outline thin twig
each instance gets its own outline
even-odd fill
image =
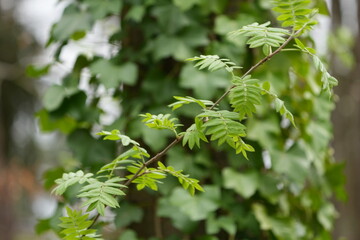
[[[167,153],[167,151],[177,144],[179,142],[182,140],[183,136],[180,136],[178,137],[164,149],[149,160],[143,164],[141,168],[135,173],[133,177],[128,180],[124,185],[127,186],[134,180],[138,177],[144,168],[159,160],[160,160],[161,157]]]
[[[263,64],[269,60],[274,56],[279,53],[282,49],[284,49],[289,42],[295,38],[295,36],[299,34],[303,29],[306,25],[305,26],[293,34],[277,49],[272,53],[261,60],[256,64],[250,68],[247,72],[242,75],[242,79],[247,76],[256,69]],[[218,105],[230,92],[235,86],[236,85],[233,85],[208,109],[210,110],[214,109],[216,105]]]
[[[164,149],[153,157],[143,164],[141,168],[134,174],[132,178],[131,178],[123,185],[128,186],[129,186],[131,182],[142,175],[144,174],[140,173],[148,166],[155,162],[159,161],[161,157],[167,153],[167,151],[177,144],[179,142],[182,140],[183,136],[180,136],[178,137]],[[93,219],[93,221],[91,225],[87,228],[89,229],[94,225],[100,216],[99,212]]]
[[[128,186],[132,183],[130,182],[134,181],[137,178],[142,175],[141,172],[148,166],[160,160],[160,158],[164,156],[170,149],[182,140],[183,136],[182,134],[181,136],[179,136],[172,142],[160,152],[158,153],[153,157],[144,163],[132,177],[123,185]],[[278,48],[272,53],[269,55],[260,60],[257,64],[253,65],[248,71],[243,74],[241,78],[243,78],[247,76],[256,69],[263,64],[269,60],[283,49],[285,48],[287,44],[297,36],[306,26],[305,24],[305,26],[297,31],[293,34]],[[230,92],[235,86],[236,85],[233,85],[208,109],[210,110],[214,109]],[[100,214],[98,214],[94,217],[93,222],[89,228],[91,228],[99,218]]]
[[[179,136],[181,137],[176,138],[173,142],[168,145],[165,149],[143,164],[141,168],[136,172],[132,178],[128,180],[125,184],[127,186],[134,180],[138,177],[141,171],[146,167],[153,163],[158,161],[160,157],[162,157],[165,153],[179,142],[183,137],[184,136]],[[296,33],[292,35],[277,49],[272,53],[261,60],[256,64],[250,68],[247,72],[243,74],[241,78],[244,78],[260,66],[269,60],[274,56],[280,52],[294,37],[302,31],[302,29],[301,29],[296,32]],[[233,85],[208,109],[211,110],[223,100],[230,92],[235,86],[236,85]]]

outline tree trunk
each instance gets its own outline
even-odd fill
[[[360,217],[360,186],[359,175],[360,163],[359,159],[360,133],[360,70],[360,40],[359,29],[356,38],[354,49],[355,61],[354,68],[345,75],[340,73],[336,67],[336,56],[333,62],[334,75],[339,79],[339,87],[336,88],[336,93],[340,98],[333,116],[334,128],[334,140],[335,156],[337,160],[346,162],[346,166],[345,173],[347,177],[346,189],[348,193],[349,198],[346,203],[339,204],[338,208],[340,212],[340,217],[335,225],[335,240],[339,237],[346,237],[347,240],[358,240],[360,237],[360,229],[358,225]],[[347,13],[341,13],[340,4],[340,0],[333,0],[333,30],[337,27],[341,26],[341,14]],[[353,20],[358,21],[360,14],[360,0],[358,0],[357,12],[358,18]]]

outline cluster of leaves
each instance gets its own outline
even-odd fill
[[[191,195],[193,195],[195,194],[195,190],[201,191],[203,192],[204,191],[202,187],[198,184],[199,180],[191,178],[187,175],[182,174],[182,170],[176,170],[171,166],[166,167],[165,165],[160,162],[158,162],[158,169],[162,171],[170,174],[178,179],[178,180],[185,190],[188,190]]]
[[[240,120],[244,119],[246,117],[251,117],[256,111],[256,105],[261,105],[261,90],[257,84],[259,81],[256,79],[251,79],[251,76],[246,76],[245,78],[235,77],[234,76],[233,83],[235,87],[231,90],[230,95],[230,102],[235,112],[238,112]]]
[[[156,219],[160,217],[175,229],[156,234],[166,240],[191,239],[208,240],[245,238],[250,239],[309,239],[324,240],[331,239],[330,232],[336,212],[329,199],[334,192],[338,198],[344,198],[342,171],[343,165],[334,163],[329,146],[332,137],[330,115],[334,104],[329,99],[329,95],[317,90],[319,86],[330,92],[335,83],[323,64],[312,49],[300,44],[295,32],[309,30],[314,23],[312,6],[325,4],[322,0],[276,0],[274,10],[280,13],[278,19],[291,29],[271,27],[264,17],[270,8],[247,1],[213,0],[109,1],[84,0],[70,2],[59,21],[52,29],[49,44],[57,43],[58,47],[55,60],[60,60],[61,53],[69,44],[84,39],[98,19],[105,25],[109,18],[119,18],[120,25],[107,36],[109,45],[116,46],[113,54],[107,57],[79,54],[71,72],[62,79],[61,84],[51,86],[44,95],[44,109],[38,113],[41,129],[45,131],[60,130],[67,135],[67,142],[79,168],[84,170],[66,169],[74,173],[65,173],[63,168],[52,170],[46,181],[49,189],[55,183],[54,193],[62,195],[66,203],[73,204],[81,198],[82,206],[104,215],[106,205],[115,214],[114,222],[121,231],[113,231],[114,238],[126,240],[148,239],[157,240],[150,229],[135,232],[135,222],[148,229],[154,224],[144,224],[145,219]],[[63,231],[55,224],[64,206],[60,203],[53,217],[40,222],[37,228],[40,233],[52,229],[65,239],[98,239],[96,232],[88,227],[103,229],[104,222],[98,224],[79,211],[68,210],[68,217],[61,218]],[[289,37],[296,37],[298,54],[286,52],[279,54],[249,76],[243,75],[236,62],[248,69],[262,59],[257,51],[245,51],[247,43],[253,48],[261,48],[267,57]],[[109,96],[121,104],[121,114],[110,123],[101,121],[108,113],[100,102]],[[176,135],[175,143],[181,142],[192,150],[178,146],[168,148],[170,133],[162,129],[173,131]],[[98,134],[108,141],[101,141],[93,133],[100,123],[105,130]],[[169,106],[176,111],[173,118],[165,107],[174,96],[177,101]],[[315,66],[303,59],[302,52],[311,53]],[[132,188],[127,188],[130,183],[136,184],[137,190],[146,189],[141,196],[134,193]],[[228,92],[229,101],[215,101]],[[80,86],[80,80],[89,84],[88,90]],[[182,60],[195,61],[195,68]],[[144,204],[144,196],[155,204]],[[90,74],[89,80],[83,77],[84,70]],[[181,130],[177,118],[187,127]],[[100,95],[98,89],[105,89],[106,96]],[[302,40],[307,44],[312,42],[308,36]],[[122,195],[129,192],[133,202]],[[200,148],[200,141],[211,142]],[[251,24],[257,20],[266,24]],[[138,118],[141,113],[144,118],[142,123]],[[246,42],[241,36],[250,37]],[[292,122],[296,129],[285,122]],[[227,37],[231,30],[233,38]],[[157,167],[149,165],[157,162]],[[161,113],[155,115],[146,112]]]
[[[263,48],[263,52],[266,56],[272,53],[272,47],[280,47],[285,41],[285,37],[290,35],[288,29],[268,27],[271,23],[267,22],[263,24],[255,23],[245,26],[238,30],[229,33],[230,37],[237,37],[243,35],[251,38],[247,42],[250,48],[254,48],[261,47]]]
[[[150,157],[146,150],[136,145],[135,145],[130,149],[121,154],[117,157],[111,162],[103,166],[98,172],[98,174],[103,173],[108,173],[107,177],[108,176],[110,177],[114,175],[114,171],[126,169],[126,166],[135,162],[135,160],[141,160],[143,163],[146,158]]]
[[[214,71],[225,68],[225,70],[229,72],[233,72],[233,70],[237,68],[242,68],[238,66],[233,62],[232,62],[228,59],[221,59],[219,56],[215,55],[200,55],[199,57],[189,58],[188,57],[187,61],[196,61],[198,62],[194,65],[200,69],[198,70],[206,69],[206,68],[210,71]]]
[[[104,211],[106,206],[109,206],[113,208],[120,207],[115,197],[125,195],[125,194],[120,188],[126,187],[118,182],[123,182],[124,179],[116,177],[109,179],[104,182],[92,177],[94,175],[90,173],[85,174],[80,170],[75,173],[64,173],[62,177],[56,180],[57,186],[54,188],[53,192],[58,195],[62,195],[69,187],[75,184],[82,184],[86,183],[86,185],[81,188],[77,197],[81,198],[85,198],[89,199],[82,204],[83,207],[87,206],[87,213],[95,209],[103,216],[106,215]]]
[[[312,1],[310,0],[275,0],[276,7],[273,8],[274,11],[280,13],[276,20],[282,21],[282,27],[291,27],[295,30],[303,29],[305,25],[308,28],[312,26],[317,24],[317,22],[311,18],[318,11],[315,9],[308,8]]]
[[[204,133],[205,128],[202,120],[198,118],[195,118],[195,123],[190,126],[183,135],[183,145],[184,147],[187,143],[190,149],[194,149],[193,148],[195,144],[200,148],[200,140],[203,140],[204,142],[208,142],[208,141]]]
[[[246,151],[254,151],[253,147],[247,144],[245,144],[241,138],[246,136],[245,130],[245,126],[239,122],[239,114],[234,112],[230,112],[225,110],[221,111],[211,111],[209,110],[197,116],[205,118],[208,118],[207,122],[203,126],[206,130],[206,134],[211,136],[211,141],[215,141],[217,140],[219,145],[220,145],[226,142],[227,144],[236,150],[236,154],[241,152],[247,159]]]
[[[175,99],[179,101],[173,103],[167,106],[172,107],[173,112],[175,109],[182,107],[183,105],[193,103],[197,103],[201,108],[206,109],[208,105],[209,107],[214,105],[214,103],[212,101],[208,100],[202,100],[187,96],[188,97],[174,96]]]
[[[338,85],[338,81],[332,76],[330,74],[327,70],[324,64],[316,54],[316,53],[315,49],[308,47],[305,46],[299,39],[295,39],[296,41],[296,45],[294,45],[302,51],[310,55],[313,59],[315,66],[321,73],[322,77],[321,76],[322,88],[325,90],[330,94],[331,94],[333,87]]]
[[[88,214],[83,215],[81,211],[73,210],[68,207],[66,207],[67,217],[62,217],[60,218],[61,222],[60,227],[64,228],[64,230],[60,233],[64,234],[64,235],[63,239],[68,240],[78,239],[89,240],[100,240],[103,238],[101,238],[96,234],[96,230],[94,229],[90,229],[88,228],[92,225],[93,221],[87,220],[88,218]]]
[[[94,174],[90,173],[85,174],[82,170],[76,172],[64,173],[62,177],[54,181],[57,185],[52,192],[58,195],[62,195],[72,186],[76,184],[86,184],[78,190],[77,198],[87,199],[82,203],[81,207],[87,207],[86,212],[97,211],[99,215],[104,216],[106,207],[115,208],[120,207],[117,197],[126,195],[122,190],[128,187],[120,183],[127,179],[116,176],[115,170],[121,170],[125,169],[132,174],[125,176],[130,180],[136,175],[132,182],[136,184],[139,191],[146,187],[155,191],[159,190],[157,184],[162,182],[157,179],[164,179],[167,173],[177,178],[181,185],[193,195],[195,194],[195,190],[203,191],[203,189],[198,183],[199,181],[181,173],[183,170],[175,170],[172,166],[167,167],[163,164],[159,162],[159,168],[147,168],[144,164],[144,158],[149,156],[145,150],[138,146],[140,144],[121,133],[117,129],[110,132],[104,131],[98,133],[106,140],[110,140],[115,141],[120,140],[125,147],[131,143],[133,147],[120,155],[110,163],[103,166],[98,173],[98,175],[95,179]],[[64,235],[64,239],[99,239],[95,229],[87,229],[93,225],[93,221],[88,220],[88,214],[82,215],[81,211],[72,210],[67,208],[68,217],[61,218],[62,223],[58,226],[66,228],[59,233]],[[106,178],[106,181],[100,181],[101,178]],[[104,177],[103,172],[109,173]]]
[[[89,184],[82,188],[81,189],[78,195],[79,198],[88,198],[88,200],[83,203],[82,206],[87,206],[87,212],[91,211],[96,209],[101,216],[105,215],[105,205],[114,208],[120,207],[120,206],[114,196],[121,196],[126,194],[119,188],[124,188],[124,185],[118,183],[125,179],[115,177],[105,181],[106,182],[101,182],[96,179],[89,179]]]
[[[167,129],[173,131],[177,136],[177,133],[176,128],[183,125],[179,124],[177,124],[174,122],[178,120],[175,118],[168,118],[172,115],[168,114],[165,114],[153,115],[149,113],[145,114],[141,114],[140,116],[144,117],[143,122],[150,128],[162,130],[160,129]]]

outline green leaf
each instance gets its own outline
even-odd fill
[[[302,227],[304,227],[299,224],[295,226],[295,222],[293,218],[281,218],[273,215],[269,215],[265,206],[257,203],[256,203],[252,205],[252,209],[257,220],[260,224],[260,228],[265,231],[270,230],[273,232],[276,237],[285,239],[294,240],[298,239],[302,235],[300,229]]]
[[[186,66],[182,68],[180,75],[180,86],[184,88],[194,90],[195,96],[197,98],[209,99],[215,96],[217,88],[226,89],[229,85],[229,78],[225,71],[219,71],[212,73],[208,72],[200,71],[194,68],[190,65],[186,65]]]
[[[234,30],[240,27],[241,22],[231,18],[227,15],[218,15],[215,20],[215,27],[214,31],[218,34],[223,35],[225,35]]]
[[[119,239],[120,240],[138,240],[138,238],[136,232],[135,232],[131,230],[125,230],[121,235]]]
[[[84,215],[83,216],[81,211],[73,210],[67,207],[66,206],[67,215],[69,216],[60,218],[61,222],[60,227],[64,228],[65,229],[60,232],[63,236],[64,235],[63,239],[68,240],[75,240],[79,239],[80,240],[84,239],[91,240],[101,240],[97,234],[95,229],[89,229],[93,222],[92,220],[87,220],[89,216],[89,214]]]
[[[271,91],[270,90],[271,87],[270,82],[266,81],[262,84],[262,88],[267,91]]]
[[[123,203],[120,208],[115,211],[116,215],[115,220],[116,227],[121,228],[125,227],[132,223],[139,223],[142,219],[144,214],[142,209],[138,206],[127,203]]]
[[[77,183],[82,184],[91,180],[93,175],[92,173],[88,173],[86,174],[81,170],[80,170],[76,172],[64,173],[61,178],[60,178],[54,181],[57,185],[52,191],[52,193],[54,193],[57,195],[62,195],[67,189],[69,187]]]
[[[307,52],[312,55],[315,66],[322,74],[321,80],[322,84],[322,89],[325,90],[331,95],[333,87],[338,85],[338,81],[334,77],[330,75],[325,66],[319,57],[313,54],[307,49]]]
[[[236,232],[236,225],[235,220],[233,217],[229,216],[222,216],[217,219],[212,215],[211,216],[207,218],[206,225],[206,232],[211,235],[216,234],[220,231],[220,228],[224,229],[229,235],[234,236]]]
[[[204,133],[205,127],[203,127],[203,124],[201,120],[197,118],[195,118],[195,121],[196,123],[190,126],[183,135],[184,135],[182,143],[184,147],[184,145],[188,144],[190,149],[193,149],[194,145],[198,146],[200,149],[200,140],[202,140],[206,142],[208,142],[208,141]]]
[[[202,191],[203,193],[204,189],[198,184],[199,180],[191,178],[187,175],[182,174],[182,170],[180,170],[176,171],[172,166],[165,167],[165,165],[160,162],[158,162],[158,169],[163,172],[166,173],[168,173],[177,178],[178,180],[185,190],[189,190],[188,191],[192,196],[195,194],[195,190]]]
[[[310,166],[310,162],[306,156],[305,153],[300,146],[297,144],[293,146],[287,151],[285,152],[278,151],[274,151],[270,152],[271,156],[271,160],[273,164],[273,169],[277,172],[283,174],[288,178],[295,184],[296,184],[301,188],[305,184],[306,178],[310,173],[309,170]]]
[[[328,3],[325,1],[316,1],[316,3],[315,7],[319,9],[319,14],[326,15],[326,16],[330,16],[330,12],[329,10]]]
[[[259,221],[261,229],[264,230],[271,230],[272,226],[271,220],[267,215],[265,207],[259,204],[253,204],[252,207],[253,210],[257,220]]]
[[[267,120],[263,122],[263,119],[253,119],[247,126],[247,139],[254,141],[258,141],[261,146],[266,149],[273,149],[278,144],[277,141],[274,141],[274,138],[278,139],[278,137],[281,132],[280,125],[277,117],[275,114],[271,114],[273,115],[268,116]]]
[[[64,116],[61,118],[52,118],[51,114],[44,109],[36,113],[36,117],[38,117],[41,130],[41,131],[46,132],[54,131],[59,129],[62,133],[67,134],[71,133],[77,126],[77,121],[72,117],[68,116]]]
[[[134,5],[129,11],[126,16],[126,19],[130,19],[136,22],[140,22],[142,19],[145,13],[145,7],[141,5]]]
[[[162,130],[160,129],[167,129],[173,131],[177,136],[176,128],[183,125],[180,124],[176,124],[175,122],[179,120],[175,118],[169,118],[172,116],[169,114],[165,114],[153,115],[149,113],[145,113],[147,114],[141,114],[140,116],[144,118],[142,121],[147,126],[150,128]]]
[[[190,9],[195,5],[196,5],[201,1],[199,0],[189,0],[185,1],[181,0],[172,0],[173,4],[181,9],[182,11],[186,11]]]
[[[128,85],[133,86],[135,85],[138,77],[138,71],[137,67],[134,63],[128,62],[118,67],[118,71],[119,77],[121,82]]]
[[[275,107],[276,111],[280,113],[282,115],[292,123],[294,127],[296,127],[293,115],[292,114],[286,107],[283,101],[278,98],[276,98],[275,101]]]
[[[79,10],[75,5],[71,4],[65,9],[62,17],[59,22],[56,23],[53,28],[52,35],[53,38],[58,41],[65,41],[72,37],[80,32],[87,32],[92,28],[93,20],[92,16],[88,13],[84,11]]]
[[[220,14],[224,12],[228,2],[223,0],[200,0],[203,11],[206,11],[210,13]]]
[[[254,195],[258,187],[259,181],[259,177],[257,173],[253,171],[251,172],[241,173],[237,172],[230,168],[226,168],[222,171],[222,175],[224,180],[224,187],[228,189],[233,189],[234,191],[242,196],[247,199]]]
[[[196,61],[198,62],[194,65],[201,70],[207,68],[210,72],[215,71],[220,69],[224,69],[229,72],[233,72],[234,69],[241,68],[234,63],[232,62],[228,59],[221,59],[219,56],[215,55],[200,55],[200,57],[195,57],[186,59],[186,61]]]
[[[119,87],[121,81],[119,77],[119,67],[113,64],[109,61],[104,59],[101,59],[91,64],[89,68],[92,73],[96,75],[99,75],[99,79],[102,84],[107,88],[112,88]]]
[[[83,164],[86,164],[99,166],[98,164],[106,160],[114,158],[115,146],[114,142],[106,142],[99,139],[94,138],[87,130],[78,128],[77,130],[72,132],[67,138],[67,142],[70,150],[73,152],[75,158]]]
[[[83,203],[82,206],[88,206],[87,211],[91,211],[95,207],[99,213],[99,214],[103,216],[105,212],[104,211],[106,205],[112,208],[116,208],[120,207],[118,202],[115,197],[118,196],[122,196],[126,194],[119,188],[126,188],[126,186],[119,183],[126,179],[115,177],[103,182],[101,182],[96,179],[88,179],[88,185],[81,188],[80,193],[76,196],[82,198],[87,198],[88,200]]]
[[[157,6],[153,9],[152,14],[158,21],[159,25],[158,26],[164,31],[168,34],[173,34],[175,33],[186,26],[190,25],[190,21],[188,18],[180,9],[175,6],[171,4],[166,4],[168,5],[163,5]],[[162,46],[165,47],[165,45]]]
[[[214,212],[219,207],[218,202],[220,199],[220,191],[218,187],[214,186],[207,186],[204,188],[206,192],[192,196],[183,189],[179,188],[175,189],[170,197],[171,204],[179,208],[180,211],[186,215],[193,221],[197,221],[206,219],[210,213]]]
[[[104,140],[110,140],[114,141],[121,140],[121,142],[123,146],[127,146],[130,144],[135,145],[133,146],[137,146],[141,145],[137,142],[133,140],[129,137],[125,135],[121,134],[121,133],[119,130],[115,129],[110,132],[108,131],[102,131],[96,134],[104,137],[105,135]]]
[[[230,112],[225,110],[221,111],[205,110],[204,113],[198,115],[197,118],[205,118],[206,122],[203,126],[206,130],[206,134],[211,136],[211,141],[218,141],[218,145],[221,145],[226,142],[229,146],[235,149],[237,154],[241,152],[246,159],[247,157],[247,152],[253,152],[254,148],[243,141],[241,137],[245,137],[246,135],[245,131],[246,127],[238,121],[239,117],[239,114],[235,112]]]
[[[109,15],[116,15],[120,13],[122,8],[123,3],[122,1],[102,0],[104,1],[92,0],[84,0],[83,2],[88,5],[89,9],[89,11],[94,18],[97,19],[101,19]]]
[[[173,111],[181,107],[186,104],[195,103],[196,103],[201,107],[205,109],[207,106],[211,106],[215,104],[211,101],[207,100],[202,100],[187,96],[187,97],[174,96],[175,99],[178,100],[178,101],[167,106],[172,107],[172,108]]]
[[[66,91],[64,87],[59,85],[53,85],[49,88],[48,88],[43,98],[43,104],[46,110],[51,111],[55,110],[60,107],[62,103],[66,96]]]
[[[294,127],[296,127],[293,114],[286,108],[284,101],[281,100],[277,95],[270,91],[270,89],[271,87],[269,82],[265,82],[262,87],[261,94],[267,94],[271,96],[274,100],[274,103],[276,111],[280,113],[280,114],[291,122]]]
[[[48,64],[43,66],[38,67],[33,65],[28,65],[26,68],[26,75],[33,78],[38,78],[47,74],[52,66],[52,64]]]
[[[345,166],[345,162],[340,162],[342,163],[337,163],[328,168],[325,175],[328,182],[332,189],[334,189],[335,194],[338,200],[346,201],[347,197],[347,194],[345,189],[344,188],[346,181],[346,177],[342,174],[344,171]]]
[[[153,50],[153,56],[155,60],[158,60],[166,58],[171,57],[179,61],[183,61],[183,59],[187,58],[192,55],[193,55],[193,51],[191,50],[190,45],[186,39],[183,39],[176,37],[164,35],[159,35],[149,46],[148,48]]]
[[[328,204],[324,204],[317,213],[317,218],[324,228],[329,231],[332,229],[333,223],[333,222],[337,216],[338,215],[337,212],[334,207],[331,203],[326,203]]]
[[[127,166],[127,170],[133,174],[126,176],[130,180],[135,174],[139,172],[138,177],[131,182],[137,184],[136,186],[139,191],[147,187],[153,190],[154,191],[158,191],[158,183],[163,183],[158,179],[162,179],[166,178],[166,175],[160,171],[154,168],[143,168],[139,173],[140,168],[143,166],[141,163],[134,163],[134,164],[128,167]]]
[[[280,13],[277,19],[283,22],[281,27],[291,27],[295,30],[298,30],[306,26],[305,30],[306,29],[311,29],[312,26],[317,24],[316,20],[312,20],[312,16],[317,12],[317,9],[310,9],[309,6],[312,1],[310,0],[275,0],[274,2],[275,8],[274,6],[273,11]]]
[[[137,146],[133,146],[132,148],[125,152],[120,155],[110,163],[106,164],[98,171],[98,175],[99,173],[108,172],[109,176],[111,177],[114,173],[115,170],[122,169],[126,169],[126,167],[136,162],[132,159],[138,159],[142,160],[146,158],[150,157],[146,150],[142,148]]]
[[[206,233],[210,235],[216,234],[220,231],[220,227],[218,223],[218,222],[213,215],[210,215],[206,220]]]
[[[145,143],[154,151],[161,151],[168,143],[167,139],[174,136],[174,133],[170,131],[160,131],[156,129],[152,129],[143,124],[140,123],[141,125],[137,127],[142,130],[142,137]]]
[[[99,75],[99,81],[107,88],[115,88],[120,87],[120,84],[123,83],[131,86],[135,84],[137,79],[138,71],[136,65],[133,63],[129,62],[119,66],[112,63],[110,60],[100,59],[90,65],[89,70],[95,75]]]
[[[234,219],[235,218],[233,218],[229,216],[223,216],[219,218],[218,221],[219,226],[223,229],[230,235],[235,236],[237,229],[236,223]]]
[[[331,96],[333,87],[337,86],[338,84],[338,80],[332,76],[330,74],[326,69],[325,65],[318,56],[315,55],[315,50],[311,48],[305,46],[299,39],[295,39],[296,43],[295,47],[299,48],[302,51],[310,55],[312,58],[314,62],[316,69],[321,72],[321,76],[322,88],[324,90]]]
[[[198,117],[209,118],[204,125],[204,127],[208,128],[206,134],[211,135],[217,134],[211,139],[213,140],[220,139],[223,143],[222,139],[228,137],[245,136],[245,126],[239,122],[235,121],[239,119],[239,114],[237,113],[224,110],[220,111],[206,110],[204,112],[198,115]]]
[[[174,205],[170,202],[169,198],[161,198],[158,202],[157,208],[157,212],[158,216],[162,217],[166,217],[170,219],[171,219],[172,225],[176,228],[185,233],[185,232],[188,233],[193,231],[199,225],[195,222],[190,220],[190,219],[187,215],[180,211],[179,211],[178,207]]]
[[[270,25],[270,21],[263,24],[255,23],[245,26],[238,30],[230,32],[229,35],[232,39],[233,38],[240,36],[250,37],[247,43],[252,48],[263,47],[263,51],[265,55],[270,55],[272,51],[271,50],[272,47],[280,47],[285,41],[286,36],[290,35],[289,31],[285,29],[268,27]]]
[[[306,51],[306,48],[304,44],[297,38],[295,38],[296,45],[294,45],[304,51]]]
[[[251,117],[256,111],[256,105],[260,105],[261,101],[261,88],[259,88],[257,79],[252,79],[250,75],[244,78],[240,78],[235,76],[233,80],[234,86],[231,90],[229,95],[230,101],[235,112],[239,112],[239,119],[241,120],[247,117]]]
[[[281,182],[276,176],[273,176],[269,174],[261,174],[259,177],[258,189],[261,195],[265,197],[269,200],[269,202],[275,203],[280,200],[279,199],[281,191],[278,187]]]
[[[43,177],[42,177],[44,181],[43,185],[46,190],[50,190],[55,184],[56,179],[62,178],[62,174],[63,175],[65,170],[61,167],[57,167],[59,168],[54,168],[50,169],[45,172],[44,171]]]

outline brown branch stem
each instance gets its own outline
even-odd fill
[[[124,185],[129,186],[132,181],[136,179],[145,168],[155,162],[159,161],[160,158],[167,153],[167,151],[177,144],[179,142],[182,140],[183,136],[179,136],[165,148],[160,152],[143,164],[141,168],[135,173],[133,177],[128,180]],[[269,60],[274,56],[279,53],[282,49],[286,47],[288,43],[292,40],[304,29],[306,25],[304,27],[300,29],[289,37],[282,45],[269,55],[262,59],[256,64],[251,67],[247,72],[243,74],[241,78],[244,78],[260,66]],[[208,109],[211,110],[223,100],[230,92],[235,86],[233,85]]]
[[[179,142],[182,140],[183,136],[179,136],[165,148],[160,152],[143,164],[141,168],[135,173],[133,177],[128,180],[124,185],[127,186],[129,186],[132,181],[139,177],[144,168],[160,160],[161,157],[165,155],[168,151],[169,150]]]
[[[128,186],[129,186],[131,182],[142,175],[144,174],[142,173],[141,173],[145,168],[155,162],[159,161],[161,157],[167,153],[167,151],[177,144],[179,142],[182,140],[183,136],[179,136],[171,143],[165,148],[160,152],[143,164],[135,174],[134,174],[132,178],[131,178],[123,185]],[[88,229],[90,229],[96,222],[100,216],[99,212],[93,219],[93,221],[91,225],[90,225]]]
[[[142,175],[142,171],[148,166],[160,160],[160,158],[164,156],[170,149],[176,145],[182,140],[183,136],[184,135],[180,136],[179,136],[160,152],[158,153],[153,157],[144,163],[134,175],[123,185],[128,186],[134,181],[134,180]],[[269,60],[287,46],[287,44],[297,36],[306,26],[305,24],[305,26],[294,33],[278,48],[273,52],[269,55],[260,60],[260,61],[251,67],[248,71],[243,74],[241,78],[243,78],[247,76],[251,73],[256,69]],[[233,85],[208,109],[210,110],[214,109],[216,105],[218,105],[230,92],[235,86],[236,85]],[[100,215],[98,214],[94,217],[93,222],[89,228],[91,228],[95,223],[98,219]]]
[[[300,29],[289,37],[283,44],[272,53],[259,61],[259,62],[252,66],[248,71],[243,74],[241,78],[243,78],[247,76],[256,69],[262,65],[269,60],[287,46],[288,43],[292,40],[303,30],[306,25],[304,27]],[[233,85],[208,109],[210,110],[214,109],[216,105],[218,105],[230,92],[235,86],[236,85]]]

